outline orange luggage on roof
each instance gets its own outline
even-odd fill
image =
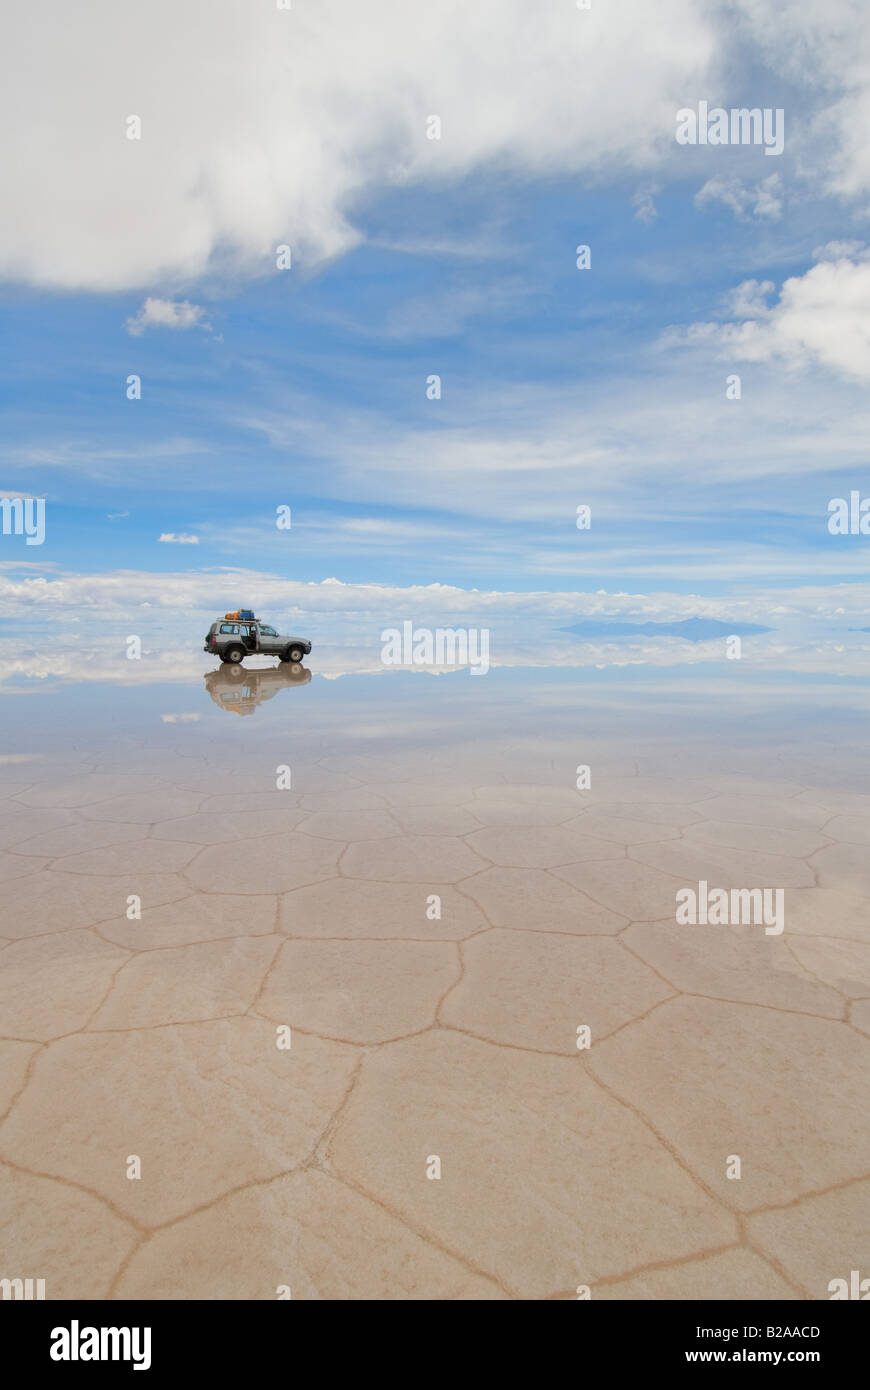
[[[228,612],[224,615],[226,620],[238,620],[240,615],[238,610],[234,612]]]

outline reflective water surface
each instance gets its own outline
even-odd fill
[[[865,1263],[870,1216],[870,888],[867,700],[858,680],[719,661],[667,666],[495,666],[486,676],[394,670],[324,675],[316,650],[304,667],[217,668],[204,653],[93,679],[99,658],[6,681],[0,754],[0,1218],[7,1264],[47,1281],[47,1297],[268,1298],[289,1284],[295,1298],[568,1298],[584,1283],[595,1297],[829,1298],[828,1283]],[[783,933],[754,920],[679,922],[677,894],[782,889]]]

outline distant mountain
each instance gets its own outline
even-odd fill
[[[617,619],[584,619],[560,630],[584,637],[617,637],[642,634],[649,636],[676,636],[694,642],[732,635],[742,636],[773,631],[770,627],[749,623],[733,622],[729,623],[713,619],[691,618],[672,622],[659,622],[649,621],[641,623],[621,621]]]

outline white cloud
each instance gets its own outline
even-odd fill
[[[365,550],[376,563],[375,576],[387,574],[397,552],[456,575],[503,573],[528,574],[529,554],[541,555],[536,572],[546,570],[546,554],[567,553],[559,568],[567,574],[578,502],[593,505],[595,545],[620,545],[633,525],[632,547],[645,536],[652,552],[643,556],[644,570],[687,557],[672,548],[674,522],[681,516],[689,539],[695,521],[746,508],[778,514],[816,514],[833,493],[825,474],[865,477],[870,416],[866,390],[860,379],[813,370],[802,373],[799,391],[777,357],[755,368],[739,407],[725,397],[725,376],[733,369],[731,347],[720,340],[725,325],[767,321],[767,305],[780,297],[769,282],[743,281],[713,323],[675,331],[662,345],[630,354],[631,375],[618,369],[596,381],[596,391],[581,401],[559,381],[521,386],[483,376],[453,383],[458,411],[417,421],[396,421],[389,408],[349,404],[323,428],[323,402],[281,382],[253,405],[230,398],[214,404],[203,424],[215,446],[202,442],[183,468],[186,441],[141,450],[150,486],[164,498],[165,515],[186,516],[209,555],[226,562],[254,557],[265,567],[283,565],[289,536],[275,528],[273,509],[240,497],[236,448],[257,459],[258,485],[284,497],[287,456],[294,457],[294,489],[314,500],[294,512],[294,548],[307,575],[332,573],[339,548],[347,564]],[[125,506],[130,474],[128,431],[106,432],[76,437],[74,450],[41,448],[40,455],[85,479],[94,478]],[[614,562],[621,574],[632,572],[641,555],[636,551]],[[215,508],[219,497],[233,498],[232,519],[222,521]],[[191,486],[199,490],[200,511],[191,515]],[[787,554],[779,544],[772,559]]]
[[[721,92],[743,99],[735,73],[750,72],[763,97],[788,83],[795,115],[787,114],[802,172],[822,187],[854,197],[870,189],[870,26],[857,0],[736,0],[730,8],[707,0],[656,0],[627,0],[580,11],[568,0],[534,6],[522,0],[435,0],[319,0],[279,11],[273,1],[211,0],[205,23],[200,0],[151,0],[147,7],[92,0],[87,6],[12,7],[4,32],[5,79],[0,96],[1,127],[24,135],[2,143],[4,197],[15,212],[0,230],[0,274],[42,285],[115,290],[191,281],[210,267],[269,273],[278,243],[291,243],[302,265],[340,253],[356,242],[355,203],[380,187],[460,178],[488,164],[523,174],[645,172],[675,163],[674,116],[681,103]],[[724,200],[759,217],[777,217],[781,199],[767,178],[751,192],[724,189]],[[426,140],[426,119],[434,113],[442,119],[442,139]],[[133,114],[142,120],[141,140],[127,140],[126,121]],[[713,174],[721,151],[702,156]]]
[[[163,543],[188,544],[199,544],[199,536],[189,534],[161,533],[158,540]]]
[[[490,554],[494,522],[521,522],[523,530],[510,538],[515,548],[536,524],[550,526],[549,543],[575,533],[576,505],[585,501],[594,507],[594,537],[623,533],[626,516],[683,515],[688,497],[697,515],[717,514],[724,499],[712,490],[716,485],[732,485],[757,508],[762,501],[761,479],[770,479],[771,509],[778,511],[795,495],[795,480],[819,472],[865,468],[870,417],[865,392],[851,382],[806,376],[798,393],[783,372],[767,371],[737,409],[725,396],[725,370],[699,350],[694,361],[664,345],[654,354],[636,354],[633,364],[645,368],[629,389],[621,374],[599,384],[594,397],[579,404],[561,385],[518,388],[490,383],[462,397],[460,420],[402,429],[374,410],[346,410],[325,434],[321,416],[299,401],[243,421],[271,444],[276,468],[290,452],[301,460],[295,481],[341,503],[434,509],[485,524],[462,548],[465,556]],[[711,352],[719,349],[716,323],[707,330]],[[686,329],[672,335],[671,346],[686,342]]]
[[[705,81],[720,60],[715,17],[693,0],[659,0],[651,23],[648,0],[622,0],[617,16],[603,3],[584,13],[568,2],[531,6],[524,0],[438,0],[414,5],[405,0],[319,0],[282,11],[271,1],[211,0],[205,17],[200,0],[156,0],[133,8],[111,0],[92,0],[86,7],[12,8],[4,36],[5,81],[0,96],[1,128],[25,133],[25,139],[3,141],[4,200],[15,210],[0,232],[0,273],[40,284],[104,290],[187,282],[215,263],[258,273],[274,271],[276,245],[288,242],[302,265],[340,253],[355,243],[354,201],[374,189],[420,181],[441,184],[489,164],[535,176],[566,171],[644,170],[673,155],[675,96]],[[429,115],[442,118],[441,140],[425,138]],[[141,139],[128,139],[126,121],[133,114],[141,119]]]
[[[0,561],[0,570],[17,571],[32,570],[36,570],[43,573],[47,570],[58,568],[56,562],[41,561],[37,562],[30,562],[22,560],[12,559]]]
[[[730,209],[739,219],[744,220],[750,215],[777,221],[782,214],[782,178],[775,172],[752,187],[745,185],[738,177],[726,178],[719,176],[709,179],[695,196],[695,205],[701,208],[718,201]]]
[[[651,223],[656,220],[658,214],[654,199],[661,191],[660,185],[656,184],[640,186],[632,197],[632,205],[635,209],[635,219],[645,223]]]
[[[814,249],[812,254],[814,260],[837,260],[845,258],[852,260],[866,259],[870,258],[870,248],[867,248],[864,242],[859,240],[834,240]]]
[[[706,596],[661,590],[647,593],[555,591],[519,592],[469,589],[447,584],[418,585],[348,584],[333,578],[319,582],[304,582],[253,569],[225,569],[164,573],[125,570],[105,573],[72,573],[50,578],[7,578],[0,573],[0,601],[7,616],[33,618],[42,609],[53,621],[62,610],[94,611],[126,621],[144,606],[155,609],[148,626],[166,621],[186,626],[243,604],[286,625],[317,618],[338,632],[343,622],[352,636],[361,621],[379,623],[405,617],[476,615],[493,619],[544,618],[568,622],[581,617],[616,617],[660,621],[691,617],[778,624],[790,618],[841,619],[844,626],[866,626],[870,609],[870,581],[741,590],[739,594]]]
[[[205,317],[203,308],[187,301],[175,301],[148,296],[135,316],[127,319],[125,325],[129,334],[139,336],[149,327],[163,327],[185,330],[195,326],[211,332],[211,326]]]
[[[129,474],[128,463],[146,461],[150,464],[164,460],[178,461],[211,452],[211,446],[200,440],[182,437],[151,441],[141,444],[131,444],[128,437],[113,447],[107,447],[100,442],[91,438],[78,441],[65,436],[36,445],[8,447],[5,452],[6,459],[18,467],[47,466],[64,468],[83,473],[91,472],[101,476],[106,465],[117,465],[119,474]]]
[[[774,174],[757,185],[754,191],[754,202],[752,210],[756,217],[767,218],[776,220],[781,216],[783,204],[781,193],[782,182],[779,175]]]
[[[814,113],[805,112],[802,159],[827,190],[853,196],[870,188],[870,146],[865,135],[870,124],[870,28],[863,0],[742,0],[738,1],[746,33],[756,50],[756,58],[767,62],[790,83],[805,87],[798,100],[820,97]]]
[[[727,311],[732,317],[741,319],[759,317],[769,312],[768,299],[775,290],[775,282],[768,280],[761,282],[751,279],[743,282],[724,296],[724,304]]]
[[[848,378],[870,380],[870,261],[842,259],[819,261],[802,276],[791,277],[782,284],[778,301],[768,308],[764,300],[773,287],[767,282],[747,281],[735,290],[731,308],[751,313],[741,322],[704,322],[669,331],[665,340],[668,344],[711,344],[735,359],[756,362],[781,361],[794,367],[817,363]]]
[[[491,631],[491,658],[493,667],[561,669],[645,667],[642,704],[649,719],[650,700],[666,695],[672,711],[673,696],[684,702],[689,691],[712,708],[722,701],[722,676],[693,677],[691,687],[686,686],[687,667],[725,666],[725,647],[722,637],[700,642],[648,634],[588,641],[556,629],[541,633],[532,650],[521,624],[499,625]],[[216,662],[177,634],[171,644],[161,638],[159,649],[144,653],[141,661],[129,662],[109,645],[53,638],[50,653],[28,650],[21,642],[0,638],[0,693],[27,692],[19,678],[76,684],[93,683],[129,687],[172,684],[201,690],[204,674]],[[729,702],[745,700],[751,708],[762,697],[782,700],[782,673],[795,672],[818,676],[818,682],[800,684],[804,696],[815,706],[865,708],[863,680],[870,678],[870,645],[861,634],[825,638],[818,630],[784,637],[778,632],[743,637],[744,658],[750,659],[754,678],[729,690]],[[317,677],[334,680],[346,675],[366,675],[388,680],[397,674],[412,674],[420,680],[455,678],[459,673],[429,668],[386,668],[381,661],[380,629],[374,623],[362,635],[358,627],[351,641],[319,642],[307,665]],[[578,685],[547,686],[546,703],[552,707],[564,702],[577,711]],[[161,714],[161,722],[187,726],[201,721],[197,713]],[[248,674],[275,667],[274,659],[252,657],[245,662]],[[395,719],[385,715],[382,735],[395,738]],[[625,700],[625,685],[610,686],[617,707]],[[431,738],[432,712],[418,722],[420,730]],[[373,725],[355,721],[356,734],[366,734]],[[851,675],[852,683],[833,684],[831,676]],[[600,707],[602,688],[596,681],[596,701]],[[674,673],[668,686],[661,683],[668,671]],[[768,672],[773,681],[761,679]]]
[[[649,632],[623,637],[584,638],[562,630],[582,617],[661,621],[695,617],[764,624],[776,630],[743,638],[755,677],[746,690],[758,690],[758,672],[769,671],[779,680],[785,670],[818,673],[825,683],[818,695],[828,704],[840,696],[829,687],[831,674],[870,677],[870,642],[864,633],[847,631],[868,626],[870,583],[741,589],[737,596],[702,597],[683,592],[509,592],[469,590],[447,585],[401,586],[301,582],[250,570],[166,574],[122,571],[106,574],[70,574],[59,579],[7,581],[0,575],[0,602],[8,618],[26,621],[26,640],[19,634],[0,637],[0,688],[18,676],[131,685],[158,683],[199,684],[210,660],[201,649],[201,633],[215,616],[244,600],[269,617],[284,633],[310,636],[315,652],[309,664],[317,674],[335,677],[355,671],[390,678],[380,659],[382,629],[408,619],[427,626],[484,626],[490,628],[493,663],[500,666],[622,667],[636,664],[661,669],[725,662],[722,638],[694,643]],[[100,613],[99,629],[83,647],[81,635],[63,631],[62,622],[69,611]],[[133,630],[143,637],[142,661],[125,660],[124,637]],[[189,715],[168,713],[163,720],[179,724],[194,722]],[[149,595],[147,616],[141,612],[141,594]],[[852,699],[863,700],[864,687],[854,686]]]

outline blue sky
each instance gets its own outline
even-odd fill
[[[855,463],[831,475],[829,461],[784,490],[779,473],[747,496],[743,478],[717,486],[702,476],[678,507],[656,504],[657,477],[636,478],[631,494],[615,498],[584,458],[540,492],[555,514],[543,524],[504,513],[498,476],[489,479],[472,517],[455,475],[444,489],[414,487],[415,457],[409,449],[401,490],[371,462],[361,484],[341,457],[344,445],[491,430],[499,437],[512,411],[538,431],[555,396],[580,419],[617,395],[647,398],[658,388],[680,409],[672,362],[655,345],[669,325],[714,317],[721,298],[742,278],[783,280],[812,266],[812,249],[838,229],[838,215],[821,225],[822,208],[803,209],[807,230],[789,226],[788,242],[723,210],[694,207],[689,184],[658,198],[654,223],[636,220],[629,188],[591,193],[557,182],[502,180],[437,194],[391,194],[365,210],[362,245],[311,273],[303,265],[244,286],[210,283],[198,297],[212,330],[153,328],[133,337],[126,329],[143,296],[62,294],[13,289],[4,295],[4,343],[15,353],[4,415],[9,489],[45,493],[52,521],[43,557],[59,563],[175,569],[182,547],[157,543],[160,533],[197,534],[200,543],[184,552],[184,564],[246,564],[262,554],[295,578],[514,587],[524,578],[539,588],[563,588],[566,552],[576,552],[578,577],[623,588],[634,579],[631,565],[610,552],[640,545],[651,559],[730,538],[746,554],[756,546],[772,557],[806,547],[840,565],[824,524],[826,499],[855,482]],[[722,412],[728,362],[704,363],[708,408]],[[704,408],[693,363],[680,361],[689,407]],[[573,498],[593,506],[593,528],[581,536],[573,522]],[[558,551],[557,573],[523,563],[530,547],[545,557],[548,545]],[[293,535],[272,534],[277,503],[293,507]],[[577,271],[573,249],[582,239],[592,247],[592,270]],[[125,399],[126,375],[135,371],[143,378],[142,401]],[[427,401],[424,384],[432,371],[442,376],[442,400]],[[602,441],[618,450],[619,418]],[[759,372],[742,368],[747,397]],[[348,468],[340,488],[322,474]],[[335,521],[361,523],[355,531],[332,532]],[[425,250],[427,237],[456,250]],[[710,592],[721,592],[722,576],[709,576]],[[777,582],[794,582],[798,563]]]
[[[808,56],[818,14],[811,4],[771,35],[771,7],[746,2],[729,62],[715,56],[719,8],[700,4],[690,25],[678,0],[663,7],[653,57],[612,29],[632,18],[598,15],[574,57],[578,85],[595,85],[596,54],[620,96],[597,125],[579,100],[574,131],[563,129],[575,95],[563,46],[578,32],[551,15],[534,37],[553,64],[553,111],[546,110],[548,75],[534,76],[542,111],[470,105],[458,122],[462,74],[484,72],[492,94],[509,99],[517,53],[504,58],[506,93],[501,92],[495,29],[462,34],[429,74],[390,4],[379,7],[398,35],[389,73],[410,88],[398,125],[420,124],[450,63],[460,73],[440,151],[409,133],[384,135],[384,88],[352,72],[347,52],[329,52],[317,16],[298,21],[317,71],[298,80],[309,95],[302,115],[266,110],[290,140],[312,137],[317,158],[267,149],[241,94],[235,119],[208,150],[191,147],[180,116],[157,151],[142,143],[155,183],[124,234],[124,172],[113,203],[112,172],[79,148],[81,190],[63,200],[57,256],[38,237],[2,247],[3,489],[47,497],[47,540],[40,549],[0,537],[0,577],[112,576],[123,570],[171,576],[231,567],[297,582],[565,593],[615,593],[673,595],[662,618],[690,616],[689,595],[720,599],[864,581],[866,538],[828,535],[827,500],[870,485],[867,464],[868,187],[839,103],[848,86],[846,35]],[[786,107],[786,152],[771,159],[760,147],[680,148],[673,143],[673,112],[697,93],[715,103]],[[208,247],[195,255],[183,243],[197,216],[173,207],[175,163],[210,187]],[[346,112],[333,110],[342,74],[366,96],[349,137]],[[150,299],[171,315],[195,304],[190,326],[135,322]],[[79,93],[67,116],[83,139],[101,119]],[[136,102],[146,108],[148,42],[159,39],[159,14],[145,39]],[[271,70],[264,35],[256,34],[243,61]],[[276,271],[274,247],[286,238],[293,246],[293,270]],[[62,106],[51,105],[41,133],[49,166],[51,110],[61,142]],[[725,376],[740,372],[742,400],[725,401]],[[292,507],[292,531],[275,529],[277,505]],[[576,505],[592,507],[591,530],[576,530]],[[577,244],[592,247],[592,269],[575,268]],[[142,400],[125,399],[125,379],[141,376]],[[429,374],[441,375],[443,399],[426,400]],[[253,152],[231,148],[236,126],[245,127]],[[160,542],[160,535],[196,536],[196,543]],[[126,112],[135,99],[124,90],[112,95]]]

